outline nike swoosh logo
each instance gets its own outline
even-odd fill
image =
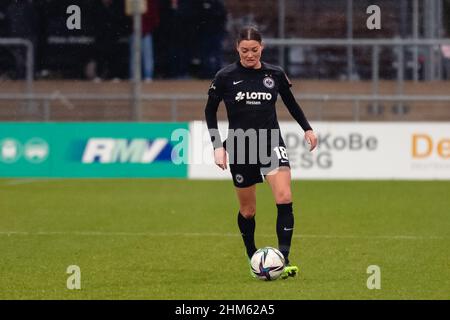
[[[282,163],[287,163],[289,161],[287,160],[281,160]]]
[[[284,231],[291,231],[294,229],[292,228],[288,228],[284,227]]]
[[[239,84],[240,83],[244,81],[242,80],[238,81],[233,81],[233,85]]]

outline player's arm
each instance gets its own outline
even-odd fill
[[[205,109],[205,117],[212,144],[214,149],[214,156],[216,165],[223,169],[223,170],[227,169],[226,151],[223,147],[219,131],[218,129],[217,112],[221,99],[217,92],[217,87],[214,80],[209,90],[208,96],[208,100]]]
[[[205,109],[205,117],[212,144],[215,149],[222,147],[222,144],[219,131],[218,130],[217,111],[220,103],[220,99],[209,95]]]
[[[310,143],[310,152],[316,147],[317,143],[317,139],[310,124],[309,123],[303,111],[297,102],[290,88],[291,84],[286,77],[286,84],[281,86],[279,92],[282,99],[288,110],[291,115],[302,128],[305,132],[305,138],[309,145]]]

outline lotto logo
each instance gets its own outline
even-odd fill
[[[235,98],[236,101],[241,101],[245,99],[248,100],[264,100],[268,101],[272,99],[272,95],[271,93],[263,92],[238,92]]]
[[[245,94],[242,92],[238,92],[235,98],[236,101],[240,101],[244,99],[245,98]]]

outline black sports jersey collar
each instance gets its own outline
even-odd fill
[[[242,65],[240,61],[239,59],[236,63],[236,65],[239,67],[237,68],[246,72],[260,72],[266,69],[265,65],[263,61],[261,61],[261,68],[257,69],[251,68],[247,68]]]

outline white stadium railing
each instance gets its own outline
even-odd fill
[[[376,107],[379,102],[394,102],[398,103],[413,102],[448,102],[450,107],[450,95],[381,95],[359,94],[298,94],[294,97],[301,103],[307,101],[322,103],[337,101],[344,102],[348,102],[352,104],[352,117],[354,121],[360,121],[361,103],[366,102],[371,102]],[[72,102],[79,101],[130,101],[130,106],[134,95],[130,94],[63,94],[59,93],[47,94],[8,94],[0,93],[0,101],[30,101],[42,103],[44,110],[41,121],[51,121],[51,104],[56,101],[63,105],[74,107]],[[178,121],[179,110],[181,101],[199,101],[199,107],[202,107],[206,102],[207,97],[203,94],[141,94],[141,101],[166,101],[170,102],[170,121]],[[318,121],[323,119],[323,111],[320,103],[315,115]]]

